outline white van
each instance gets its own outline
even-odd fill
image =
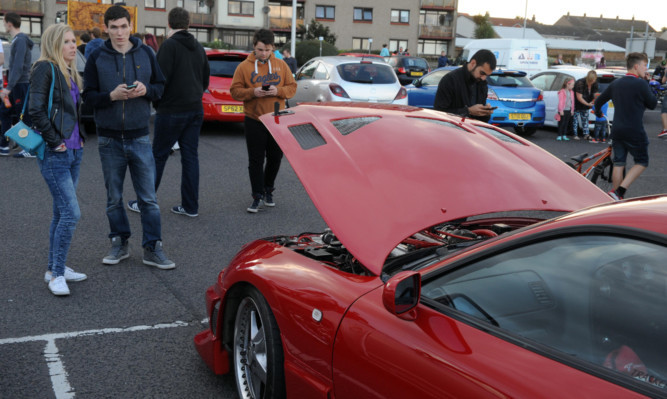
[[[548,61],[545,40],[529,39],[476,39],[464,46],[462,57],[468,62],[478,50],[487,49],[494,53],[497,61],[496,69],[506,69],[524,71],[530,76],[538,72],[548,68]]]

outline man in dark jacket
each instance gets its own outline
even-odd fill
[[[111,250],[103,259],[104,264],[113,265],[129,257],[128,240],[131,234],[129,222],[123,204],[123,182],[128,167],[141,211],[141,220],[143,232],[142,245],[144,249],[143,263],[163,269],[175,268],[175,263],[168,259],[162,249],[160,212],[155,193],[155,165],[149,135],[149,123],[151,112],[151,102],[160,99],[164,89],[164,78],[152,50],[136,38],[130,36],[131,29],[129,12],[121,6],[115,5],[108,8],[104,15],[104,21],[110,38],[97,50],[90,54],[84,72],[84,101],[92,105],[97,129],[99,151],[107,194],[106,211],[110,226]]]
[[[615,113],[611,133],[613,170],[612,174],[613,190],[608,193],[615,201],[623,199],[629,186],[639,177],[648,166],[649,158],[648,148],[649,142],[643,124],[643,117],[646,108],[654,110],[657,104],[657,99],[652,93],[644,77],[647,69],[648,57],[642,53],[630,53],[626,59],[627,75],[613,81],[601,95],[595,100],[594,104],[597,116],[601,116],[601,110],[603,105],[611,99],[614,103]],[[633,155],[634,164],[625,174],[627,154]]]
[[[488,89],[486,80],[496,67],[496,59],[491,51],[483,49],[477,52],[468,63],[444,76],[439,83],[433,109],[476,119],[484,122],[488,121],[493,111],[492,107],[486,104]]]
[[[30,68],[32,64],[31,55],[31,50],[34,44],[28,36],[20,31],[21,18],[18,14],[10,12],[4,16],[4,20],[6,31],[12,36],[8,70],[7,86],[1,90],[0,95],[3,99],[8,98],[6,104],[10,104],[10,106],[0,105],[0,129],[2,134],[0,136],[0,155],[4,156],[8,156],[10,151],[7,140],[3,134],[13,125],[13,119],[17,117],[23,107],[23,103],[29,87]],[[21,151],[13,156],[20,158],[32,158],[34,156],[25,151]],[[27,115],[24,122],[30,126],[30,121]]]
[[[156,104],[157,114],[155,119],[153,149],[156,167],[155,191],[158,189],[171,148],[178,141],[180,149],[182,171],[181,184],[181,204],[172,207],[171,212],[192,217],[198,216],[199,167],[198,154],[198,142],[203,120],[203,112],[202,97],[209,84],[210,71],[206,52],[193,35],[188,32],[190,19],[188,11],[180,7],[175,7],[168,13],[168,24],[171,31],[170,37],[163,42],[157,54],[157,59],[166,81],[163,96]],[[139,212],[137,201],[130,201],[129,208]]]

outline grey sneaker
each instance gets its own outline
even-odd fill
[[[172,207],[171,211],[176,214],[179,214],[191,217],[197,217],[198,215],[198,213],[189,213],[180,205]]]
[[[112,265],[118,264],[120,261],[129,257],[129,244],[127,241],[123,242],[121,236],[116,236],[111,239],[112,246],[107,256],[103,257],[103,264]]]
[[[154,266],[164,270],[171,269],[175,268],[175,263],[168,259],[162,248],[162,241],[156,241],[153,250],[149,246],[144,248],[143,264]]]
[[[255,198],[253,201],[253,202],[250,207],[247,208],[247,212],[252,213],[256,213],[261,209],[263,204],[263,200],[260,198]]]

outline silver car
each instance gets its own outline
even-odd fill
[[[328,56],[326,57],[317,57],[310,60],[299,69],[296,74],[297,88],[295,96],[288,101],[290,106],[294,106],[299,103],[306,102],[353,101],[402,104],[407,105],[407,91],[400,84],[392,68],[384,62],[362,58],[343,56]]]

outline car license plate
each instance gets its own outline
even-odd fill
[[[222,112],[225,113],[242,113],[244,112],[243,107],[242,105],[222,105]]]
[[[411,76],[423,76],[423,72],[411,72]]]
[[[512,120],[531,120],[531,114],[529,113],[510,113],[509,115],[509,119]]]

